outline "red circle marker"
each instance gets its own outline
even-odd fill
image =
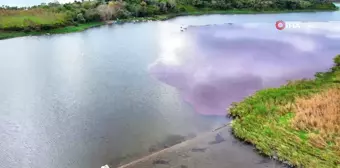
[[[275,25],[278,30],[283,30],[286,26],[285,22],[281,20],[279,21],[277,21]]]

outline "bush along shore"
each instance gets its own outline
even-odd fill
[[[330,0],[288,0],[284,1],[280,0],[192,0],[120,0],[113,1],[101,0],[83,1],[81,2],[76,1],[71,3],[61,4],[56,1],[48,4],[44,3],[35,6],[27,7],[20,7],[0,6],[0,39],[29,35],[61,33],[80,31],[103,24],[116,22],[120,23],[133,21],[160,20],[164,20],[178,16],[189,15],[214,14],[232,14],[269,13],[287,12],[318,11],[334,10],[338,9]]]
[[[229,110],[231,116],[235,118],[232,123],[233,134],[237,137],[245,141],[255,145],[258,150],[264,154],[288,164],[299,167],[318,168],[340,168],[340,54],[334,60],[335,64],[328,72],[316,73],[313,80],[305,80],[292,81],[285,85],[278,88],[265,89],[257,92],[240,103],[233,104]]]

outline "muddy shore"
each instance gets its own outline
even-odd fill
[[[124,165],[116,166],[118,165],[106,165],[110,167],[127,168],[168,168],[223,168],[250,168],[248,167],[257,168],[272,167],[279,168],[288,166],[267,157],[262,156],[256,152],[253,146],[245,143],[234,138],[231,132],[231,128],[228,124],[224,126],[207,133],[198,136],[194,138],[157,152]]]

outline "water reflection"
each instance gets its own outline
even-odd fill
[[[185,136],[191,133],[197,133],[210,130],[227,121],[222,117],[204,117],[196,114],[190,106],[182,100],[175,89],[162,83],[151,77],[147,70],[148,65],[157,58],[159,52],[158,31],[157,23],[147,23],[143,24],[128,24],[111,27],[105,26],[89,30],[84,32],[61,35],[17,38],[0,41],[0,110],[0,167],[31,167],[38,168],[45,167],[54,168],[65,167],[76,168],[80,167],[85,168],[101,167],[105,163],[117,164],[123,158],[130,159],[147,154],[151,145],[167,143],[168,135]]]
[[[265,23],[230,24],[189,27],[187,32],[182,33],[167,31],[167,36],[162,36],[163,49],[159,59],[149,67],[150,73],[158,79],[178,89],[184,99],[192,105],[198,113],[209,115],[225,115],[225,110],[232,102],[236,102],[262,88],[267,87],[275,87],[284,83],[288,80],[306,77],[313,77],[314,71],[326,71],[332,64],[332,59],[336,54],[340,53],[340,28],[340,23],[335,23],[320,22],[318,23],[301,23],[300,29],[286,29],[282,31],[276,30],[273,24]]]

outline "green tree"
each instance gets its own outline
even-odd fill
[[[159,3],[159,7],[161,12],[163,13],[167,13],[168,9],[167,7],[167,3],[164,1],[163,1]]]
[[[196,7],[203,7],[203,0],[192,0],[192,5]]]
[[[155,15],[160,14],[160,8],[158,6],[154,5],[150,5],[148,6],[147,7],[147,11],[148,15]]]
[[[105,20],[110,20],[112,17],[112,11],[109,7],[108,5],[99,5],[97,8],[99,14],[102,20],[107,21]]]
[[[176,8],[177,4],[176,0],[168,0],[167,3],[167,5],[168,9],[173,10]]]
[[[85,23],[86,21],[82,13],[78,13],[80,14],[77,14],[77,21],[81,23]]]
[[[101,17],[98,10],[96,9],[90,9],[86,11],[84,16],[86,20],[87,21],[100,21]]]

